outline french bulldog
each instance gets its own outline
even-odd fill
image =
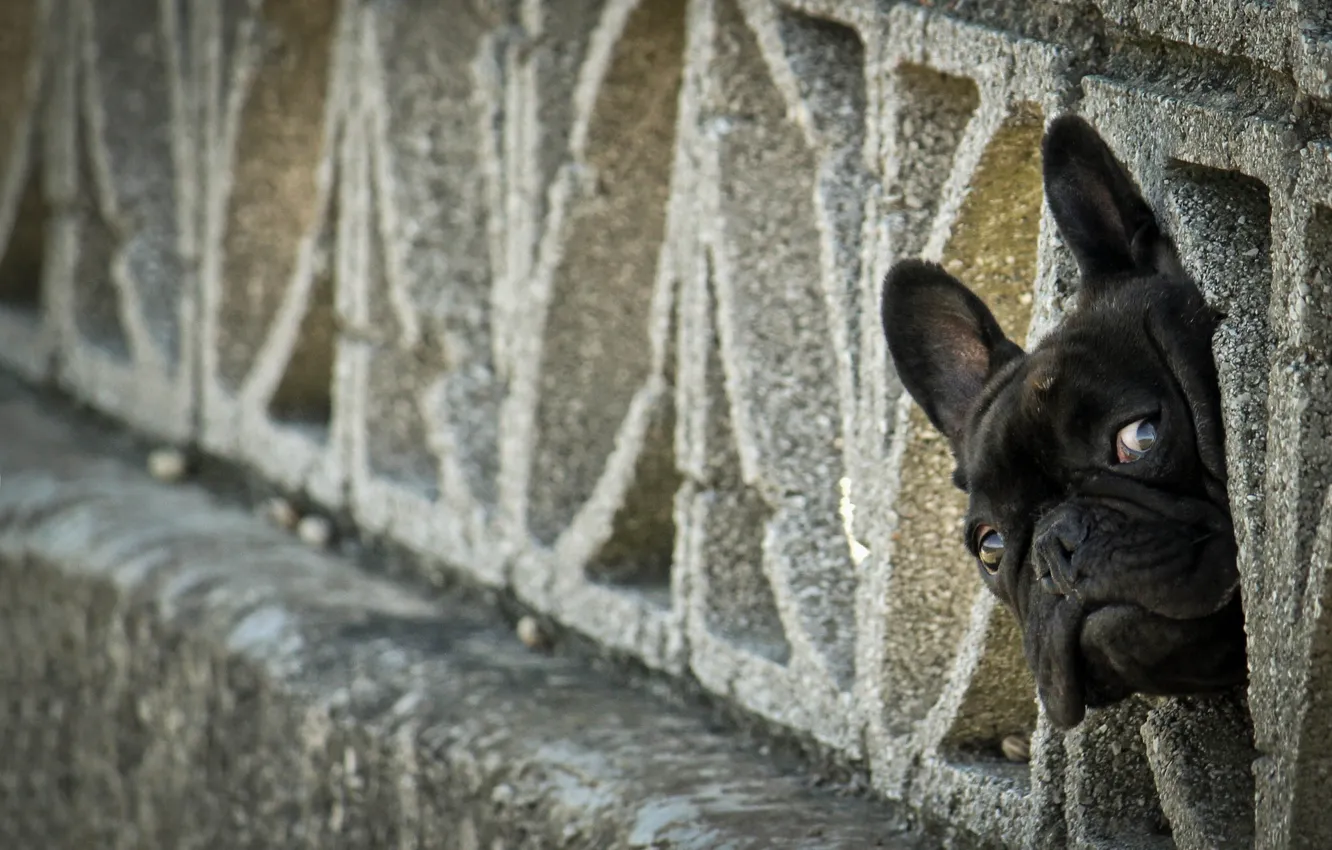
[[[969,496],[962,537],[986,585],[1019,620],[1026,657],[1048,716],[1060,728],[1077,726],[1088,708],[1105,707],[1133,694],[1191,695],[1241,684],[1246,678],[1245,634],[1233,527],[1229,506],[1218,378],[1209,343],[1219,319],[1181,264],[1175,247],[1125,167],[1086,120],[1067,114],[1050,123],[1042,143],[1044,189],[1051,213],[1078,266],[1081,282],[1075,309],[1028,353],[1009,339],[981,299],[938,265],[910,259],[896,264],[885,277],[881,315],[891,356],[902,384],[950,444],[957,465],[952,481]]]

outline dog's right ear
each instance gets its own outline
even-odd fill
[[[990,373],[1023,352],[1020,347],[1008,340],[989,309],[972,291],[937,265],[909,259],[895,265],[885,278],[881,302],[882,320],[890,354],[903,385],[935,426],[957,447],[968,414]]]

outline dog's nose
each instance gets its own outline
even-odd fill
[[[1084,536],[1080,528],[1075,532],[1068,527],[1069,523],[1062,523],[1051,531],[1056,543],[1067,557],[1071,557],[1077,549]]]
[[[1039,585],[1048,593],[1056,595],[1067,595],[1073,591],[1074,579],[1073,557],[1086,535],[1085,527],[1072,516],[1064,514],[1038,529],[1035,544],[1035,563]]]

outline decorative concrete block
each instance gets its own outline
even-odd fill
[[[69,85],[51,97],[49,131],[64,138],[49,151],[68,178],[71,195],[54,222],[60,257],[48,283],[51,318],[60,335],[59,381],[70,390],[143,431],[178,443],[190,439],[194,426],[197,314],[195,271],[197,224],[192,203],[198,180],[193,74],[184,64],[186,33],[177,8],[165,3],[145,13],[137,0],[106,4],[66,0],[61,15],[67,17],[69,39],[58,60]]]
[[[531,7],[523,12],[537,42],[514,70],[525,119],[512,165],[524,183],[511,189],[544,198],[518,213],[534,239],[509,243],[502,351],[511,381],[501,417],[500,525],[506,551],[514,553],[512,582],[519,595],[618,650],[630,651],[652,666],[679,670],[683,660],[682,615],[671,567],[676,549],[677,472],[674,397],[679,279],[678,256],[672,249],[684,208],[670,202],[678,178],[676,129],[681,111],[688,7],[678,0]]]
[[[445,585],[454,574],[514,596],[538,616],[703,689],[868,771],[871,786],[982,842],[1029,847],[1094,846],[1318,846],[1326,834],[1326,589],[1332,472],[1332,337],[1326,307],[1332,297],[1332,30],[1318,2],[1055,0],[1035,4],[850,0],[491,0],[433,3],[422,0],[12,0],[0,12],[0,363],[32,380],[49,382],[142,431],[232,461],[415,553],[418,578]],[[1076,271],[1042,202],[1038,147],[1045,123],[1067,109],[1088,116],[1139,178],[1222,322],[1215,339],[1249,637],[1251,681],[1245,698],[1126,703],[1062,735],[1040,715],[1012,619],[983,590],[956,539],[963,500],[950,484],[951,457],[892,375],[879,323],[878,287],[893,261],[917,255],[942,262],[991,301],[1012,338],[1038,341],[1076,298]],[[1003,740],[1029,734],[1030,763],[1007,761]]]
[[[353,20],[340,0],[202,3],[194,10],[203,56],[197,84],[203,115],[200,259],[201,339],[201,444],[209,451],[263,468],[282,487],[305,490],[329,506],[341,505],[346,463],[346,410],[334,402],[336,381],[346,369],[339,367],[337,344],[338,155],[348,98],[345,57]]]
[[[485,583],[502,582],[504,559],[495,542],[500,443],[498,427],[505,371],[498,336],[496,282],[505,272],[504,139],[515,117],[505,111],[506,53],[513,45],[504,32],[516,15],[506,4],[481,4],[465,15],[439,4],[395,3],[367,5],[357,13],[352,121],[348,126],[344,213],[348,218],[347,285],[341,293],[342,337],[351,375],[346,400],[350,435],[349,492],[353,517],[366,529],[402,541],[424,555],[443,551]]]

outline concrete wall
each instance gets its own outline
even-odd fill
[[[451,570],[512,592],[553,619],[867,765],[874,787],[995,841],[1163,846],[1318,846],[1332,828],[1332,624],[1323,613],[1332,530],[1332,14],[1321,0],[903,2],[832,0],[6,0],[0,13],[0,361],[20,375],[56,385],[139,430],[235,461],[422,554],[421,571]],[[1013,627],[965,565],[950,529],[961,510],[944,451],[890,374],[877,321],[877,281],[897,256],[938,258],[997,303],[1008,327],[1049,328],[1071,291],[1071,264],[1041,205],[1037,147],[1043,122],[1067,108],[1087,114],[1145,181],[1211,301],[1228,315],[1217,337],[1251,649],[1252,687],[1228,699],[1125,703],[1061,737],[1040,721]],[[1004,762],[998,741],[1035,729],[1031,767]]]
[[[124,460],[124,445],[58,411],[44,410],[8,376],[0,377],[0,467],[0,586],[0,847],[54,850],[294,850],[608,850],[612,848],[773,850],[937,847],[888,803],[828,791],[677,702],[672,706],[620,677],[598,675],[584,659],[531,652],[475,598],[430,599],[312,547],[190,484],[163,485]]]

